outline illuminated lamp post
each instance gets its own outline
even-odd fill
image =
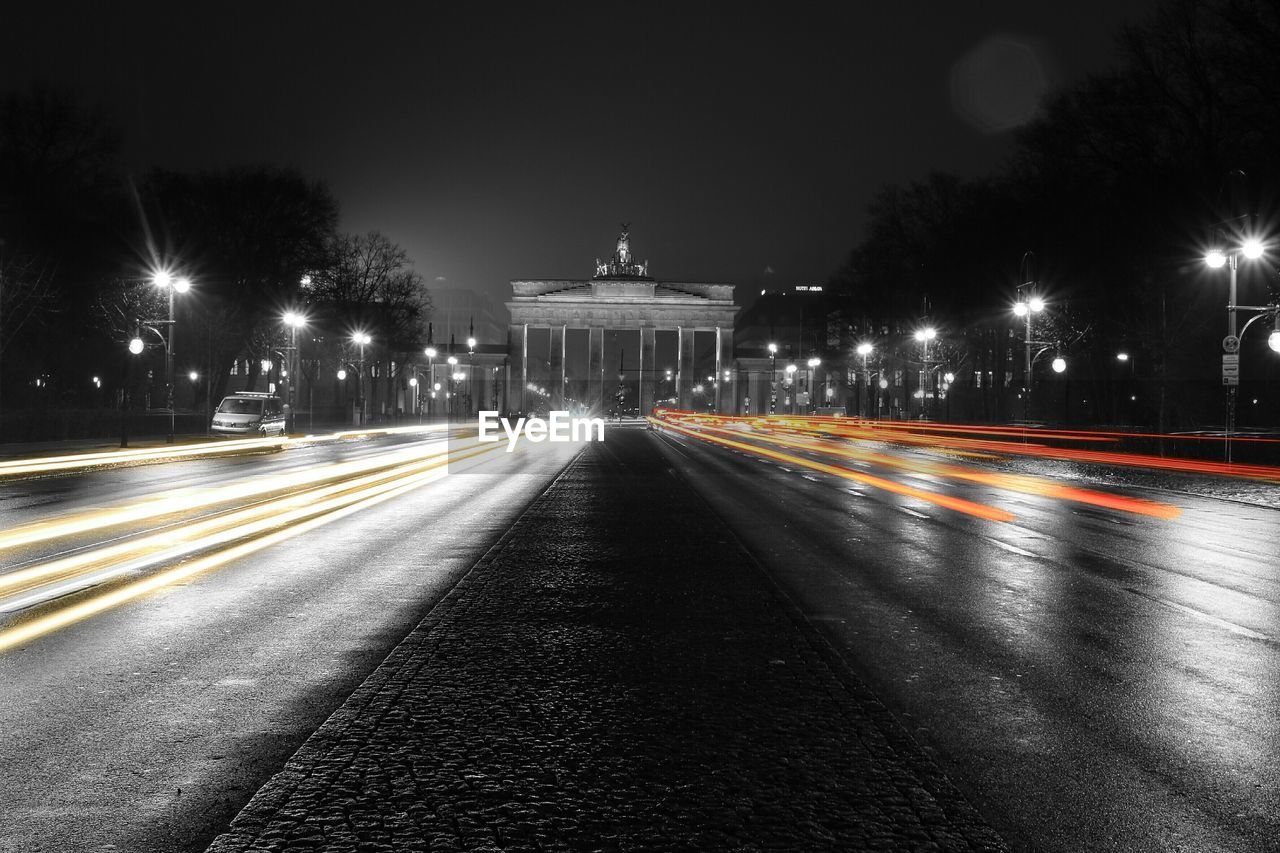
[[[176,339],[175,304],[175,293],[184,294],[190,290],[191,284],[190,280],[184,277],[175,278],[168,271],[160,270],[153,275],[152,281],[154,285],[167,291],[168,301],[168,318],[164,322],[168,328],[168,334],[165,338],[166,366],[166,403],[170,416],[170,428],[166,439],[166,443],[173,443],[175,439],[175,412],[174,407],[175,387],[173,362]]]
[[[808,380],[810,392],[810,398],[813,405],[813,409],[815,413],[818,405],[816,390],[816,369],[821,363],[821,358],[814,356],[808,359],[807,364],[809,368],[809,375]]]
[[[932,385],[932,374],[929,365],[929,342],[936,338],[937,332],[934,327],[930,326],[915,330],[914,339],[922,344],[922,358],[923,370],[921,374],[920,392],[921,396],[921,418],[925,419],[927,415],[928,394],[925,388],[924,380],[927,379]]]
[[[776,409],[776,356],[778,349],[777,343],[770,342],[767,346],[770,356],[770,399],[769,414],[775,413]]]
[[[863,374],[862,391],[859,402],[859,416],[868,417],[870,408],[869,403],[871,394],[870,383],[871,378],[868,359],[874,349],[873,345],[869,342],[863,342],[857,345],[856,352],[862,359]]]
[[[371,343],[371,336],[364,332],[358,331],[352,334],[352,341],[359,346],[357,407],[359,411],[359,426],[365,426],[367,418],[364,388],[365,356],[365,346]]]
[[[428,383],[434,383],[434,360],[437,356],[437,352],[436,348],[432,346],[425,347],[424,353],[428,360]],[[429,396],[427,404],[427,420],[430,421],[433,416],[433,405],[435,397],[434,391],[439,390],[438,387],[433,387],[432,392]]]
[[[789,393],[788,400],[788,414],[794,414],[794,402],[795,398],[794,383],[794,378],[798,368],[794,363],[789,363],[785,368],[786,379],[785,383]]]
[[[286,401],[289,407],[289,420],[287,428],[289,432],[294,431],[296,420],[295,412],[297,403],[296,382],[299,375],[300,363],[298,343],[298,330],[306,325],[307,318],[298,312],[288,311],[283,316],[283,323],[290,328],[291,341],[289,351],[289,365],[288,369]]]
[[[1224,426],[1224,453],[1227,464],[1232,462],[1232,439],[1235,428],[1237,391],[1238,387],[1240,343],[1247,329],[1259,318],[1270,317],[1280,324],[1280,304],[1275,303],[1265,306],[1237,305],[1238,266],[1240,255],[1249,260],[1260,260],[1266,252],[1266,246],[1257,238],[1251,237],[1242,241],[1240,245],[1230,251],[1216,245],[1205,254],[1205,262],[1212,269],[1228,268],[1230,272],[1227,309],[1227,335],[1223,342],[1223,383],[1226,390],[1226,422]],[[1238,321],[1237,313],[1242,311],[1255,313],[1237,332]],[[1275,351],[1280,352],[1280,338],[1274,330],[1268,340],[1268,345]]]

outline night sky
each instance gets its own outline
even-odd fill
[[[72,89],[112,117],[122,135],[129,167],[201,168],[260,162],[293,165],[328,182],[342,206],[344,230],[379,229],[408,248],[420,272],[437,286],[475,288],[504,301],[510,278],[590,277],[594,258],[610,254],[620,220],[632,222],[632,248],[658,278],[729,281],[739,284],[740,301],[761,287],[824,281],[858,240],[867,200],[882,183],[920,178],[934,168],[973,176],[997,167],[1009,149],[1009,128],[1028,117],[1041,93],[1109,64],[1120,24],[1147,15],[1153,0],[1082,0],[1074,3],[1001,1],[850,3],[839,13],[799,4],[724,5],[691,12],[681,4],[595,3],[579,8],[475,4],[447,13],[434,4],[174,3],[69,4],[53,2],[6,9],[0,35],[0,80],[11,89],[39,80]]]

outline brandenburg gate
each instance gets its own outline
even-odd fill
[[[512,301],[506,303],[511,315],[510,356],[514,375],[509,399],[524,412],[529,381],[529,331],[548,328],[550,335],[550,408],[564,409],[566,380],[566,333],[572,329],[588,330],[588,404],[595,413],[606,410],[605,330],[640,332],[639,410],[642,417],[652,410],[656,396],[658,370],[655,365],[655,341],[658,330],[677,334],[677,358],[674,378],[680,409],[692,409],[693,388],[699,384],[694,361],[695,332],[712,332],[715,336],[715,411],[730,414],[736,407],[736,372],[733,368],[734,290],[733,284],[655,281],[648,273],[648,262],[636,262],[630,251],[628,226],[624,224],[611,261],[596,261],[595,274],[590,280],[512,280]]]

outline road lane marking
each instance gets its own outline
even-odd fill
[[[1002,541],[993,537],[988,536],[983,538],[995,545],[1009,552],[1022,556],[1034,558],[1038,558],[1039,555]]]
[[[907,507],[900,506],[896,508],[902,512],[918,518],[928,520],[932,518],[930,516]]]
[[[1178,611],[1215,625],[1236,634],[1267,642],[1275,642],[1271,637],[1248,628],[1191,607],[1159,596],[1148,594],[1131,587],[1123,587],[1126,591],[1148,600]]]
[[[801,476],[807,480],[815,482],[820,482],[822,481],[818,478],[811,475],[805,474]]]

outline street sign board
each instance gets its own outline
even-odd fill
[[[1228,335],[1222,340],[1223,353],[1232,354],[1239,352],[1240,341],[1239,337],[1234,335]]]
[[[1239,384],[1239,354],[1224,354],[1222,357],[1222,382],[1224,386],[1233,386]]]

